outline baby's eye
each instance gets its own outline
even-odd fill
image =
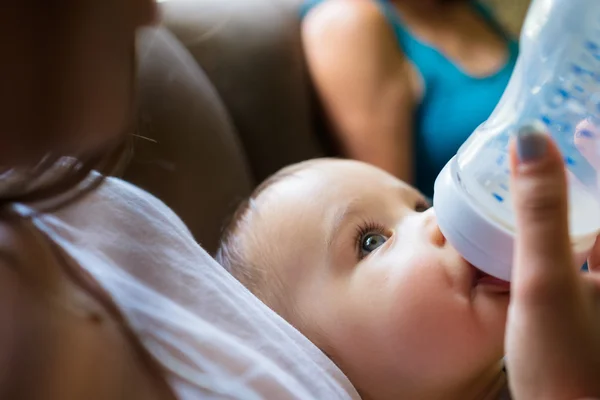
[[[389,238],[384,235],[379,233],[368,233],[363,236],[361,240],[360,249],[361,257],[365,257],[372,252],[384,244]]]

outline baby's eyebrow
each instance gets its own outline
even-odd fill
[[[346,221],[350,219],[361,212],[359,205],[359,201],[356,199],[351,199],[342,207],[338,208],[333,212],[331,217],[327,219],[331,220],[330,227],[326,236],[326,243],[328,250],[329,250],[335,241],[338,233],[341,229]]]

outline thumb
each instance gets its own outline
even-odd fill
[[[511,146],[511,188],[516,218],[516,238],[514,263],[512,275],[512,293],[516,296],[523,294],[527,296],[548,295],[555,296],[556,290],[569,285],[569,282],[574,282],[577,275],[574,269],[569,236],[567,186],[566,175],[562,157],[558,148],[544,131],[544,127],[532,126],[524,126],[517,134]]]

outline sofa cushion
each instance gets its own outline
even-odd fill
[[[256,180],[260,181],[281,167],[297,161],[322,155],[321,142],[313,133],[309,95],[310,87],[301,45],[299,21],[299,0],[170,0],[162,4],[164,24],[173,32],[204,69],[219,93],[239,133]]]
[[[240,200],[248,195],[254,183],[248,173],[248,167],[230,119],[214,88],[195,61],[170,32],[161,28],[141,31],[138,45],[139,77],[139,119],[134,158],[125,174],[126,179],[156,195],[175,211],[186,223],[196,238],[208,252],[215,252],[223,222],[233,211]]]

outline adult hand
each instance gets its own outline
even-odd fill
[[[589,398],[600,398],[600,240],[597,241],[589,260],[590,273],[581,273],[574,262],[568,231],[567,179],[560,152],[548,136],[532,127],[521,129],[511,148],[512,175],[511,187],[516,215],[517,235],[516,239],[510,303],[506,335],[507,367],[512,394],[516,400],[571,400]]]

